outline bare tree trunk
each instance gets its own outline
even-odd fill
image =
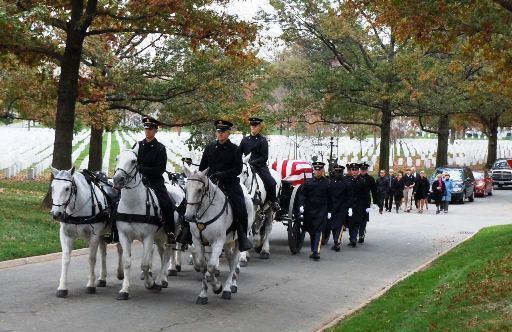
[[[390,147],[391,124],[392,116],[391,111],[388,106],[382,112],[381,125],[380,129],[381,129],[380,153],[379,160],[379,169],[383,169],[387,171],[389,169]]]
[[[488,150],[487,159],[485,167],[487,168],[491,168],[497,158],[498,136],[498,118],[496,117],[491,119],[490,118],[489,125],[490,125],[488,129]]]
[[[102,143],[103,139],[102,135],[103,133],[103,129],[97,129],[91,126],[91,133],[89,149],[89,157],[88,170],[93,171],[101,171],[102,165]]]
[[[449,115],[440,116],[438,130],[438,143],[436,161],[436,166],[443,166],[448,165],[448,160],[449,126]]]

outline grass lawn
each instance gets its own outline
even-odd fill
[[[112,176],[114,171],[116,167],[116,158],[119,154],[120,152],[120,148],[119,143],[115,136],[114,132],[112,133],[111,142],[110,160],[109,163],[109,176]]]
[[[59,223],[55,221],[50,217],[49,212],[41,208],[41,202],[46,193],[48,186],[48,179],[36,180],[12,180],[0,179],[0,261],[61,251],[59,236]],[[84,241],[76,241],[74,247],[81,248],[85,246]]]
[[[393,287],[384,295],[330,329],[330,331],[512,331],[512,225],[485,228],[472,238],[439,258],[428,268],[411,276]]]

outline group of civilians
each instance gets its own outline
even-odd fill
[[[424,171],[417,172],[415,167],[406,169],[405,174],[401,171],[395,172],[392,168],[387,175],[385,170],[381,170],[376,181],[376,188],[379,200],[378,204],[381,215],[384,209],[388,212],[392,211],[394,201],[396,213],[398,213],[402,206],[404,211],[410,213],[413,207],[413,203],[416,208],[418,213],[423,213],[424,209],[428,209],[428,196],[431,195],[431,199],[435,202],[437,210],[436,214],[442,212],[447,213],[449,204],[451,200],[451,195],[453,188],[453,183],[450,179],[450,175],[441,173],[437,174],[436,180],[431,184]]]

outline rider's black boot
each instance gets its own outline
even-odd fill
[[[241,252],[250,250],[253,246],[251,242],[248,238],[246,234],[240,230],[236,233],[238,233],[238,237],[239,251]]]
[[[186,222],[182,224],[182,227],[180,232],[177,237],[176,241],[184,245],[192,244],[191,234],[190,229],[188,222]]]

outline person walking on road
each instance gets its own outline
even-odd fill
[[[391,169],[389,171],[387,188],[385,196],[385,207],[387,212],[391,212],[393,207],[393,192],[392,187],[393,179],[395,178],[394,171],[395,170]]]
[[[439,173],[438,175],[437,173],[437,178],[432,184],[432,198],[435,202],[437,210],[435,214],[439,214],[442,204],[444,194],[445,196],[446,190],[446,186],[443,180],[443,174]]]
[[[392,190],[393,196],[395,203],[396,212],[397,214],[402,203],[404,189],[404,185],[403,172],[399,171],[396,177],[393,179],[392,184]]]
[[[299,192],[299,211],[304,218],[304,224],[306,231],[310,234],[311,242],[311,253],[310,258],[316,261],[320,260],[320,250],[323,233],[326,226],[327,220],[331,217],[329,184],[329,180],[325,177],[325,173],[324,169],[325,163],[316,161],[312,163],[314,174],[313,178],[306,179]]]
[[[419,181],[418,179],[415,186],[416,188],[416,199],[418,200],[419,208],[418,213],[423,213],[423,207],[427,206],[428,202],[427,203],[427,199],[430,189],[430,183],[428,179],[426,178],[425,173],[424,171],[420,171],[420,176]]]
[[[353,214],[348,219],[347,225],[349,229],[349,245],[355,248],[357,244],[357,238],[360,230],[360,226],[364,221],[366,217],[366,212],[369,194],[366,182],[360,175],[360,165],[356,163],[347,164],[347,170],[350,170],[350,180],[352,184],[353,194],[352,208]]]
[[[376,182],[374,178],[368,174],[369,163],[363,162],[359,164],[360,168],[360,176],[363,180],[365,184],[365,193],[366,191],[365,199],[365,203],[364,218],[359,226],[359,236],[358,243],[362,244],[365,240],[366,228],[368,221],[369,223],[370,208],[373,201],[374,207],[376,209],[378,199],[377,196],[377,191]]]
[[[451,197],[453,190],[453,182],[450,178],[450,174],[446,173],[444,176],[444,182],[446,191],[445,192],[442,199],[442,209],[444,213],[448,213],[448,208],[451,201]]]
[[[379,176],[376,181],[377,193],[377,197],[378,199],[377,204],[379,208],[379,213],[382,214],[384,208],[384,204],[387,196],[388,194],[389,184],[390,180],[388,175],[386,175],[386,171],[384,170],[380,170],[379,175]],[[386,209],[387,211],[387,207],[386,205]]]
[[[343,171],[346,167],[339,165],[333,165],[333,174],[330,181],[331,217],[328,222],[327,232],[333,232],[334,245],[330,248],[339,253],[343,229],[347,223],[347,218],[353,215],[352,207],[353,203],[353,192],[351,180],[348,178],[343,176]]]
[[[404,208],[405,212],[410,212],[412,208],[412,204],[414,188],[416,180],[414,176],[411,174],[411,170],[410,169],[406,169],[406,174],[403,178],[404,182],[404,189],[403,194],[405,203],[405,207]]]

